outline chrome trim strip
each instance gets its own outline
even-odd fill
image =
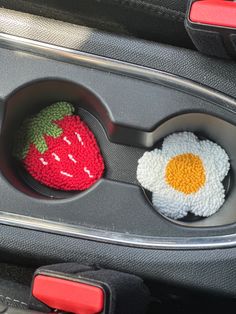
[[[189,93],[189,90],[194,90],[195,94],[201,98],[205,99],[205,95],[207,94],[209,99],[216,103],[225,107],[226,103],[236,108],[236,100],[233,98],[210,88],[190,80],[162,71],[122,61],[116,60],[71,49],[25,38],[3,33],[0,32],[0,46],[10,49],[24,51],[43,56],[44,57],[64,62],[78,64],[84,66],[91,67],[119,74],[123,74],[147,81],[164,85]]]
[[[227,104],[236,108],[236,101],[232,98],[196,83],[161,71],[116,60],[108,59],[107,58],[49,44],[19,37],[12,35],[0,33],[0,46],[16,50],[22,50],[38,54],[48,58],[79,64],[83,66],[87,66],[135,77],[141,79],[169,86],[176,89],[183,90],[187,93],[190,89],[195,91],[196,95],[201,98],[205,98],[206,93],[211,101],[220,105]],[[232,247],[236,246],[236,234],[206,237],[158,237],[142,236],[125,233],[120,233],[77,226],[14,214],[0,211],[0,224],[7,225],[65,235],[91,240],[120,245],[143,248],[158,249],[211,249]]]
[[[0,211],[0,224],[14,226],[41,231],[82,238],[84,239],[119,245],[123,245],[133,247],[155,249],[176,249],[180,250],[206,249],[227,248],[236,246],[236,234],[218,236],[206,237],[160,237],[140,236],[132,234],[101,230],[88,228],[80,226],[76,226],[35,218],[14,214],[4,212]]]

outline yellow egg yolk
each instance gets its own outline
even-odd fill
[[[203,164],[199,156],[195,155],[191,153],[187,153],[179,155],[172,158],[168,163],[166,167],[165,177],[166,181],[170,186],[176,190],[185,194],[189,194],[196,193],[200,188],[204,186],[206,180],[205,171]]]

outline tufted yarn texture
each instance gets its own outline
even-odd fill
[[[145,152],[138,162],[137,175],[137,179],[144,188],[152,192],[152,199],[154,207],[159,210],[162,214],[174,219],[179,219],[185,217],[189,212],[198,216],[207,217],[218,211],[225,201],[225,190],[222,181],[228,173],[230,167],[229,158],[225,151],[218,145],[208,140],[199,140],[192,132],[182,132],[180,133],[175,133],[165,138],[163,142],[162,149],[156,149],[150,152]]]
[[[74,111],[74,107],[69,103],[65,102],[59,102],[45,108],[35,116],[25,120],[19,130],[16,136],[13,152],[14,156],[23,163],[23,165],[33,178],[46,186],[60,190],[83,190],[87,189],[100,179],[104,170],[104,162],[95,138],[93,134],[85,123],[77,115],[73,115]]]

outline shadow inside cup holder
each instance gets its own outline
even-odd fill
[[[106,104],[90,90],[82,86],[72,82],[60,80],[43,80],[34,82],[20,88],[7,98],[1,136],[1,170],[6,179],[17,189],[33,197],[40,198],[44,197],[49,198],[60,199],[72,197],[80,192],[66,192],[53,190],[40,184],[27,174],[12,157],[12,145],[16,132],[25,118],[37,113],[43,108],[57,101],[67,101],[75,105],[77,112],[88,125],[94,133],[105,161],[106,170],[104,175],[106,179],[139,185],[136,179],[136,170],[138,160],[146,150],[150,150],[158,146],[161,147],[161,139],[174,132],[191,131],[201,137],[214,141],[224,148],[230,157],[231,170],[224,182],[226,193],[226,201],[220,210],[210,218],[188,217],[181,221],[172,221],[178,224],[194,227],[204,227],[224,225],[236,222],[236,189],[234,183],[234,175],[236,164],[236,140],[236,126],[213,115],[202,113],[184,113],[171,118],[159,125],[153,130],[149,132],[116,125]],[[150,193],[144,190],[144,196],[151,205]]]

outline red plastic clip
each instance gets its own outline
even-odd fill
[[[208,25],[212,25],[222,27],[236,28],[236,2],[231,1],[217,0],[202,0],[193,2],[190,11],[189,18],[191,22],[196,23]]]
[[[59,310],[65,312],[80,314],[95,314],[102,313],[104,308],[105,299],[103,290],[101,287],[95,286],[89,283],[80,282],[42,275],[36,275],[34,279],[32,290],[32,295],[37,299],[51,308]]]

